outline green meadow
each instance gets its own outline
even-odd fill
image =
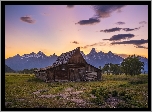
[[[135,76],[123,75],[105,75],[107,74],[102,75],[102,79],[101,81],[79,82],[57,82],[47,83],[40,80],[36,78],[34,74],[23,74],[9,73],[5,73],[5,107],[8,108],[148,108],[148,75],[143,75],[143,74]]]

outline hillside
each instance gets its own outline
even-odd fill
[[[15,71],[6,65],[5,66],[5,73],[14,73]]]

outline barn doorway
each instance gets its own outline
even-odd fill
[[[86,80],[85,75],[85,67],[80,67],[82,68],[69,68],[69,80],[72,81],[85,81]]]

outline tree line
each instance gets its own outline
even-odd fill
[[[113,75],[119,75],[123,74],[130,75],[138,75],[142,73],[141,70],[144,70],[144,62],[141,62],[139,58],[140,58],[139,56],[131,55],[132,56],[128,55],[130,56],[124,59],[123,60],[121,64],[114,64],[110,63],[106,64],[105,65],[102,69],[101,66],[99,67],[102,71],[102,73],[105,73],[106,72],[108,76],[111,72]]]
[[[37,68],[33,68],[31,69],[26,69],[18,71],[19,74],[33,74],[34,72],[34,70],[39,70]]]
[[[144,70],[144,62],[141,62],[139,58],[141,57],[133,55],[132,55],[124,59],[123,60],[121,64],[115,64],[109,63],[105,64],[103,68],[102,69],[100,65],[99,67],[102,71],[102,73],[107,73],[107,75],[110,75],[110,73],[113,75],[119,75],[123,74],[130,75],[138,75],[142,73],[141,70]],[[38,70],[37,68],[33,68],[31,69],[26,69],[19,71],[18,72],[18,73],[23,74],[30,74],[34,73],[34,70]]]

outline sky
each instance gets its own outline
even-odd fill
[[[17,54],[21,55],[28,54],[32,52],[36,53],[40,51],[44,52],[48,56],[49,56],[55,53],[58,57],[62,53],[70,51],[78,47],[86,54],[88,54],[92,48],[95,48],[97,52],[101,51],[105,53],[110,51],[114,53],[124,57],[134,54],[146,57],[148,58],[148,5],[5,5],[5,59],[15,56]]]

